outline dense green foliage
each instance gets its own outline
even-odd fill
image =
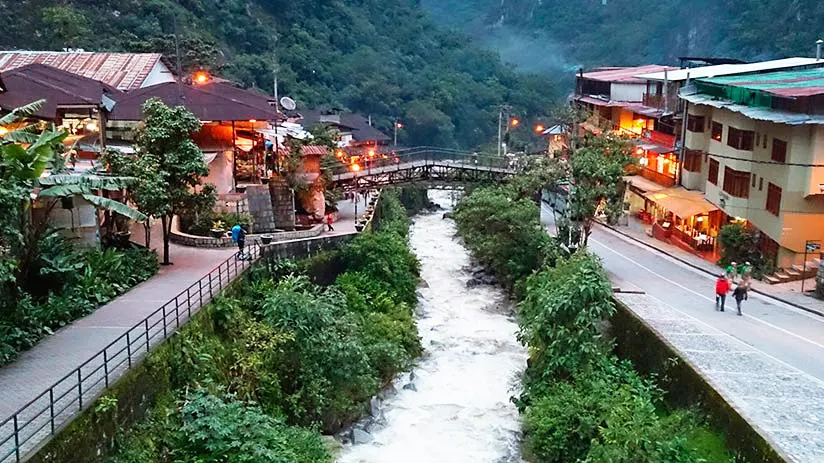
[[[0,310],[3,314],[0,318],[0,366],[8,363],[14,359],[19,351],[30,348],[39,340],[53,331],[89,313],[139,283],[153,276],[158,270],[157,256],[152,252],[139,248],[124,250],[78,250],[57,235],[52,235],[42,243],[41,265],[38,269],[38,290],[23,293],[18,300],[7,299],[0,302]]]
[[[227,295],[212,303],[207,312],[209,329],[189,330],[171,351],[172,390],[158,402],[147,420],[119,438],[118,452],[111,460],[120,463],[144,461],[169,462],[280,462],[317,463],[333,461],[320,438],[320,432],[335,432],[360,417],[369,399],[422,352],[412,314],[418,276],[418,263],[406,245],[407,216],[395,193],[385,194],[380,201],[394,203],[384,206],[383,230],[360,235],[337,251],[323,253],[308,264],[287,262],[257,267]],[[321,263],[333,263],[344,270],[328,286],[317,285],[304,271],[317,271]]]
[[[440,19],[481,36],[485,36],[490,43],[501,48],[505,59],[526,66],[534,65],[527,60],[546,61],[551,66],[568,65],[575,66],[636,65],[652,63],[677,63],[678,56],[724,56],[748,60],[793,56],[813,56],[816,40],[824,36],[824,4],[814,0],[745,0],[727,1],[697,0],[689,2],[674,0],[590,0],[575,2],[560,0],[424,0],[424,4]],[[544,53],[535,53],[535,47]]]
[[[730,461],[720,438],[707,431],[698,415],[680,410],[668,410],[663,401],[663,393],[651,379],[641,377],[630,364],[614,356],[610,342],[602,336],[603,324],[615,311],[610,283],[598,260],[583,249],[565,259],[547,238],[538,238],[537,233],[547,235],[538,225],[536,204],[518,198],[517,190],[511,187],[476,190],[462,201],[455,215],[459,230],[471,251],[503,279],[514,282],[518,298],[519,338],[529,349],[530,358],[524,379],[524,390],[516,402],[524,416],[525,456],[535,462],[671,462]]]
[[[775,271],[775,255],[770,256],[764,255],[760,245],[761,234],[756,228],[739,223],[730,223],[721,228],[718,239],[721,246],[721,255],[718,264],[724,268],[734,262],[741,265],[749,261],[754,275],[757,278]]]
[[[300,108],[323,106],[343,107],[372,116],[377,127],[389,133],[394,116],[404,118],[405,128],[398,133],[401,143],[409,145],[473,146],[485,143],[496,134],[497,104],[507,102],[522,114],[542,114],[557,95],[546,79],[520,75],[502,64],[496,55],[479,49],[462,35],[438,29],[415,0],[348,2],[337,1],[233,0],[165,0],[118,2],[107,0],[67,1],[54,8],[54,0],[35,0],[24,2],[7,2],[0,10],[0,20],[4,25],[0,48],[57,49],[74,46],[103,51],[155,51],[175,59],[173,32],[178,28],[183,68],[205,67],[248,85],[271,91],[273,86],[272,71],[276,39],[280,65],[280,94],[297,98]]]
[[[487,266],[500,277],[505,286],[510,289],[514,288],[515,284],[545,265],[553,265],[560,251],[544,230],[540,223],[540,210],[532,199],[517,196],[513,190],[493,187],[478,189],[461,201],[455,212],[458,231],[467,246],[478,261]]]

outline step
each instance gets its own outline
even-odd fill
[[[793,266],[792,264],[792,269],[800,273],[806,272],[807,270],[806,266],[803,266],[799,264],[794,264]]]
[[[821,259],[816,257],[817,258],[813,258],[812,261],[813,265],[816,267],[820,266],[821,262]]]
[[[778,278],[774,276],[772,276],[766,275],[768,276],[764,276],[764,280],[769,284],[777,284],[781,283],[781,280]]]
[[[784,270],[777,272],[773,275],[783,282],[785,281],[789,281],[791,278]]]
[[[783,269],[783,271],[791,278],[801,277],[801,272],[793,269]]]

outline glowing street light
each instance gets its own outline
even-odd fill
[[[360,165],[357,163],[353,163],[351,166],[351,171],[356,172],[360,171],[361,169]]]
[[[205,71],[198,71],[194,73],[193,77],[193,81],[197,84],[202,85],[207,83],[211,79],[210,78],[209,74]]]
[[[545,126],[541,124],[537,124],[534,129],[536,133],[541,134],[545,131]]]
[[[511,117],[510,123],[511,127],[515,127],[519,125],[520,124],[520,120],[518,118],[514,117],[512,119]]]
[[[6,127],[0,126],[0,137],[5,136],[9,131]]]

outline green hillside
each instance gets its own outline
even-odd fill
[[[550,78],[522,75],[503,65],[496,55],[472,43],[467,36],[438,27],[415,0],[120,0],[48,1],[44,0],[0,1],[0,20],[4,25],[0,48],[59,49],[66,47],[115,51],[161,51],[174,58],[173,32],[177,29],[185,68],[202,66],[270,92],[276,32],[279,39],[281,94],[294,97],[302,108],[321,105],[345,108],[371,115],[377,126],[388,130],[393,116],[403,117],[406,124],[399,141],[408,144],[472,147],[488,142],[496,135],[497,105],[507,101],[523,115],[543,114],[557,96]]]

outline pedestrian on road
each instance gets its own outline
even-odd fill
[[[716,310],[724,311],[725,307],[725,302],[726,296],[730,289],[730,284],[725,274],[720,274],[716,282]]]
[[[730,265],[726,267],[726,275],[729,280],[734,283],[736,279],[737,266],[736,262],[731,262],[731,264]]]
[[[325,219],[327,227],[327,231],[334,231],[334,228],[332,227],[333,219],[333,215],[330,213],[326,215]]]
[[[742,301],[748,299],[747,292],[747,288],[743,281],[738,284],[733,293],[733,296],[736,301],[737,309],[737,315],[742,317],[741,305]]]
[[[742,281],[746,286],[749,291],[751,284],[752,270],[752,266],[748,260],[744,265],[739,268],[738,271],[741,276]]]

